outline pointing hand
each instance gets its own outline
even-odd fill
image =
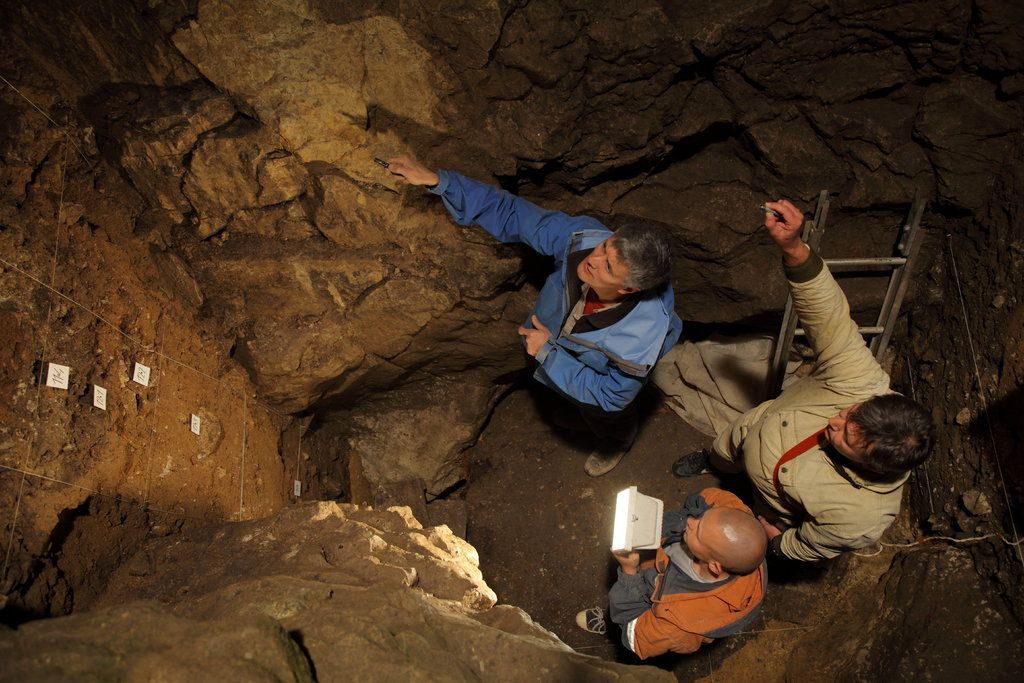
[[[393,175],[400,177],[412,185],[423,186],[430,186],[437,185],[439,178],[437,174],[412,157],[408,156],[398,156],[387,159],[389,172]]]

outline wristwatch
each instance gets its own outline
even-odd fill
[[[785,534],[779,534],[770,541],[768,545],[766,554],[769,559],[788,559],[786,555],[783,554],[781,547],[783,536]]]

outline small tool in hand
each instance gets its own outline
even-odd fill
[[[379,165],[386,169],[390,166],[389,162],[386,161],[378,157],[374,157],[374,162]]]
[[[763,204],[758,207],[762,212],[772,214],[775,218],[780,219],[782,218],[782,214],[775,210],[767,207],[767,206]]]

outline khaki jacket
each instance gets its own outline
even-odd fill
[[[782,502],[772,482],[775,464],[790,447],[826,426],[827,420],[844,409],[890,391],[888,375],[874,359],[850,314],[846,297],[820,258],[814,253],[806,263],[787,271],[797,314],[816,356],[813,373],[786,388],[778,398],[765,402],[744,414],[716,438],[714,450],[725,459],[743,466],[758,492],[780,521],[791,527],[783,536],[780,549],[788,558],[809,561],[831,558],[844,551],[867,546],[877,541],[899,513],[903,485],[909,474],[894,481],[880,482],[865,479],[815,446],[780,468],[779,481],[790,501]]]

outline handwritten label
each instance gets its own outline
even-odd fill
[[[93,385],[93,398],[92,403],[94,407],[103,410],[107,410],[107,391],[103,386]]]
[[[293,495],[300,498],[302,490],[302,484],[300,480],[294,480],[293,489]]]
[[[69,386],[70,367],[53,363],[47,363],[47,369],[46,386],[53,388],[67,390]]]
[[[134,364],[132,380],[143,386],[149,386],[151,370],[149,367],[137,362]]]
[[[191,414],[190,423],[190,431],[194,434],[199,435],[201,426],[201,418],[195,414]]]

